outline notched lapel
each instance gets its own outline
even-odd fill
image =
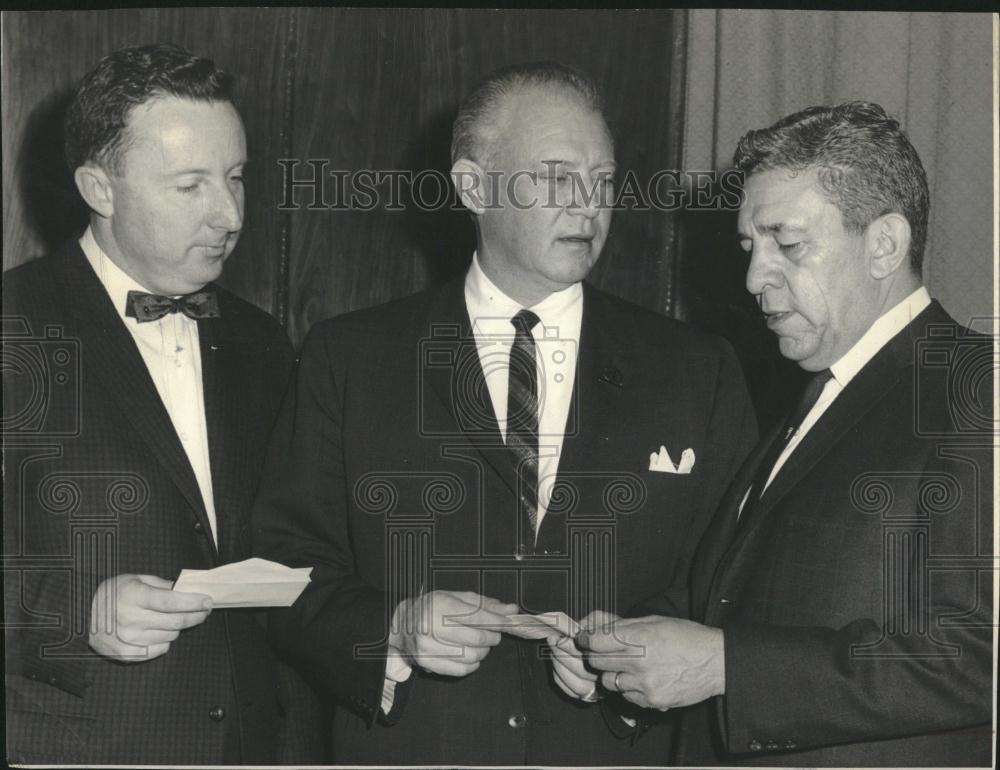
[[[474,447],[514,494],[517,486],[514,454],[507,450],[502,438],[476,347],[465,302],[463,278],[445,286],[430,304],[428,316],[422,331],[426,336],[420,338],[419,363],[423,391],[418,408],[425,411],[424,394],[439,401],[451,416],[447,425],[429,424],[429,413],[423,412],[419,417],[421,431],[431,438],[463,440]]]
[[[809,431],[787,460],[766,490],[747,521],[739,523],[734,547],[738,547],[746,538],[774,508],[779,501],[851,430],[860,422],[899,381],[899,368],[896,355],[891,345],[887,345],[853,378]]]
[[[584,302],[573,394],[569,411],[557,476],[583,468],[601,465],[602,455],[612,420],[621,419],[623,403],[627,403],[630,377],[629,368],[621,351],[627,349],[622,340],[616,338],[611,324],[599,298],[584,283]]]

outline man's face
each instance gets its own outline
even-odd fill
[[[767,326],[778,336],[780,352],[808,371],[821,371],[836,362],[858,341],[878,315],[878,282],[871,276],[864,235],[846,232],[839,209],[824,196],[815,169],[793,174],[783,168],[753,174],[746,182],[744,204],[739,215],[739,235],[742,247],[752,255],[745,283],[767,318]]]
[[[236,244],[244,214],[243,166],[246,161],[246,144],[242,122],[234,107],[226,102],[207,102],[167,97],[152,100],[133,109],[127,122],[128,137],[120,175],[109,174],[114,207],[109,222],[112,244],[101,244],[132,277],[153,292],[171,295],[190,293],[219,277],[224,263]]]
[[[570,94],[534,88],[511,96],[503,108],[502,133],[493,153],[492,171],[503,174],[492,182],[496,208],[487,207],[480,220],[483,253],[479,255],[488,273],[501,277],[503,286],[522,304],[530,305],[583,279],[599,258],[610,225],[614,163],[613,143],[603,118]]]

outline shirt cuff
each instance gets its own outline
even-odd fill
[[[395,696],[395,690],[397,684],[408,680],[412,673],[412,668],[405,660],[399,651],[392,647],[388,647],[388,652],[381,704],[381,709],[386,716],[391,712]]]

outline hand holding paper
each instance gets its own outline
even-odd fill
[[[213,607],[208,596],[195,593],[177,594],[170,591],[170,581],[151,575],[121,574],[107,579],[100,584],[93,595],[91,606],[91,625],[88,642],[92,649],[103,656],[126,663],[150,660],[165,654],[181,631],[204,622]]]
[[[470,592],[434,591],[401,601],[394,615],[389,645],[400,651],[408,663],[445,676],[465,676],[476,670],[501,637],[494,629],[506,623],[508,614],[516,610],[516,605],[502,603],[495,599]]]
[[[214,608],[257,607],[273,607],[290,606],[298,597],[309,583],[312,567],[292,568],[260,558],[252,558],[240,562],[228,564],[209,570],[183,570],[173,586],[173,591],[203,594],[212,597]]]

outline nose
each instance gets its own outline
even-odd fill
[[[234,189],[227,184],[222,186],[213,200],[209,218],[209,222],[213,228],[233,232],[241,230],[244,212],[244,201],[242,187]]]
[[[582,172],[572,178],[570,197],[566,207],[570,211],[581,215],[589,219],[595,219],[603,209],[607,207],[608,203],[605,199],[608,195],[602,176],[593,176]]]
[[[759,295],[769,288],[781,288],[784,284],[784,277],[768,254],[765,248],[759,248],[755,246],[752,251],[746,277],[746,288],[753,295]]]

